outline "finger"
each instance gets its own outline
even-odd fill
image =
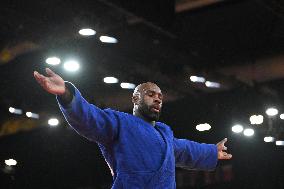
[[[56,75],[50,68],[46,68],[46,73],[50,76],[55,76]]]
[[[227,147],[225,146],[223,146],[223,150],[226,151],[227,149]]]
[[[224,152],[220,153],[220,154],[218,158],[219,159],[231,159],[232,157],[232,155],[225,152]]]
[[[43,76],[36,71],[34,71],[34,76],[38,83],[39,83],[43,82],[41,81],[44,80],[44,76]]]
[[[224,144],[225,143],[227,142],[227,138],[224,138],[220,143]]]
[[[231,159],[232,158],[232,154],[227,154],[227,152],[224,156],[224,159]]]
[[[44,88],[46,88],[47,82],[47,81],[46,77],[40,74],[36,71],[34,71],[34,76],[37,82]]]

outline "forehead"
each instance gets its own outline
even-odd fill
[[[156,84],[152,83],[146,83],[142,85],[140,89],[140,91],[146,92],[149,91],[153,91],[157,93],[161,93],[161,90]]]

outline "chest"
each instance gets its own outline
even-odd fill
[[[132,149],[136,151],[139,151],[139,149],[155,154],[156,153],[161,153],[165,152],[167,145],[169,145],[170,144],[172,139],[171,132],[165,128],[161,126],[157,125],[155,127],[143,121],[137,120],[127,120],[121,127],[121,129],[119,135],[120,144],[127,147],[128,151]]]

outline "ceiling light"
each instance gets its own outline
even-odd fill
[[[266,110],[266,114],[269,116],[274,116],[278,114],[278,110],[275,108],[269,108]]]
[[[79,68],[80,67],[78,62],[73,60],[69,60],[71,61],[68,61],[64,63],[64,67],[67,71],[74,72],[78,70]]]
[[[85,36],[91,36],[96,34],[96,31],[92,29],[88,28],[84,28],[84,29],[79,30],[79,34]]]
[[[198,124],[196,127],[197,130],[200,131],[206,131],[211,129],[211,126],[207,123],[203,123],[205,124]]]
[[[38,119],[39,117],[39,115],[35,113],[30,112],[26,112],[26,116],[30,118],[33,118]]]
[[[117,78],[113,77],[105,77],[103,80],[105,83],[110,84],[118,83],[119,80]]]
[[[193,82],[197,82],[204,83],[205,82],[205,78],[204,77],[194,76],[190,76],[190,80]]]
[[[280,115],[280,119],[284,120],[284,113],[283,113],[281,114]]]
[[[59,58],[55,57],[50,57],[46,59],[46,63],[50,65],[56,65],[60,64],[61,60]]]
[[[284,146],[284,141],[282,141],[278,140],[277,142],[276,140],[276,145],[279,146]]]
[[[7,159],[9,160],[5,160],[5,164],[8,166],[15,166],[17,163],[17,161],[13,159]]]
[[[58,125],[59,124],[59,120],[55,118],[51,118],[48,120],[48,124],[51,126],[53,126],[53,127]]]
[[[132,83],[127,83],[123,82],[120,84],[121,88],[126,89],[133,89],[137,86],[136,85]]]
[[[232,131],[235,133],[241,133],[243,130],[243,126],[238,124],[236,126],[235,124],[232,128]]]
[[[261,115],[252,115],[250,118],[250,123],[253,124],[262,124],[263,122],[263,116]]]
[[[243,131],[245,132],[243,132],[245,136],[253,136],[254,134],[254,130],[250,128],[248,128]]]
[[[100,36],[100,38],[99,38],[101,42],[106,43],[117,43],[118,41],[116,38],[107,36]]]
[[[9,108],[9,112],[15,114],[20,114],[18,115],[22,114],[22,110],[20,109],[18,109],[11,107]]]
[[[221,86],[221,84],[216,82],[206,81],[205,84],[208,88],[220,88]]]
[[[264,137],[264,142],[268,142],[266,143],[270,142],[273,142],[274,141],[274,137],[269,136],[265,136],[267,137]]]

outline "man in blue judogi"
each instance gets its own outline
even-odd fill
[[[225,152],[226,148],[224,144],[227,140],[226,138],[217,144],[202,144],[188,140],[175,138],[172,131],[169,126],[158,121],[161,112],[163,96],[161,90],[156,84],[149,82],[138,85],[135,89],[133,94],[132,101],[134,105],[133,111],[133,115],[109,109],[101,109],[87,102],[81,95],[77,88],[70,83],[66,82],[58,75],[47,68],[47,77],[34,71],[34,76],[41,86],[48,92],[56,95],[59,106],[64,116],[71,127],[77,132],[88,139],[97,143],[111,171],[113,178],[113,189],[129,188],[132,189],[172,189],[176,188],[175,177],[175,167],[182,167],[190,169],[209,170],[215,169],[218,159],[229,159],[233,156]]]

